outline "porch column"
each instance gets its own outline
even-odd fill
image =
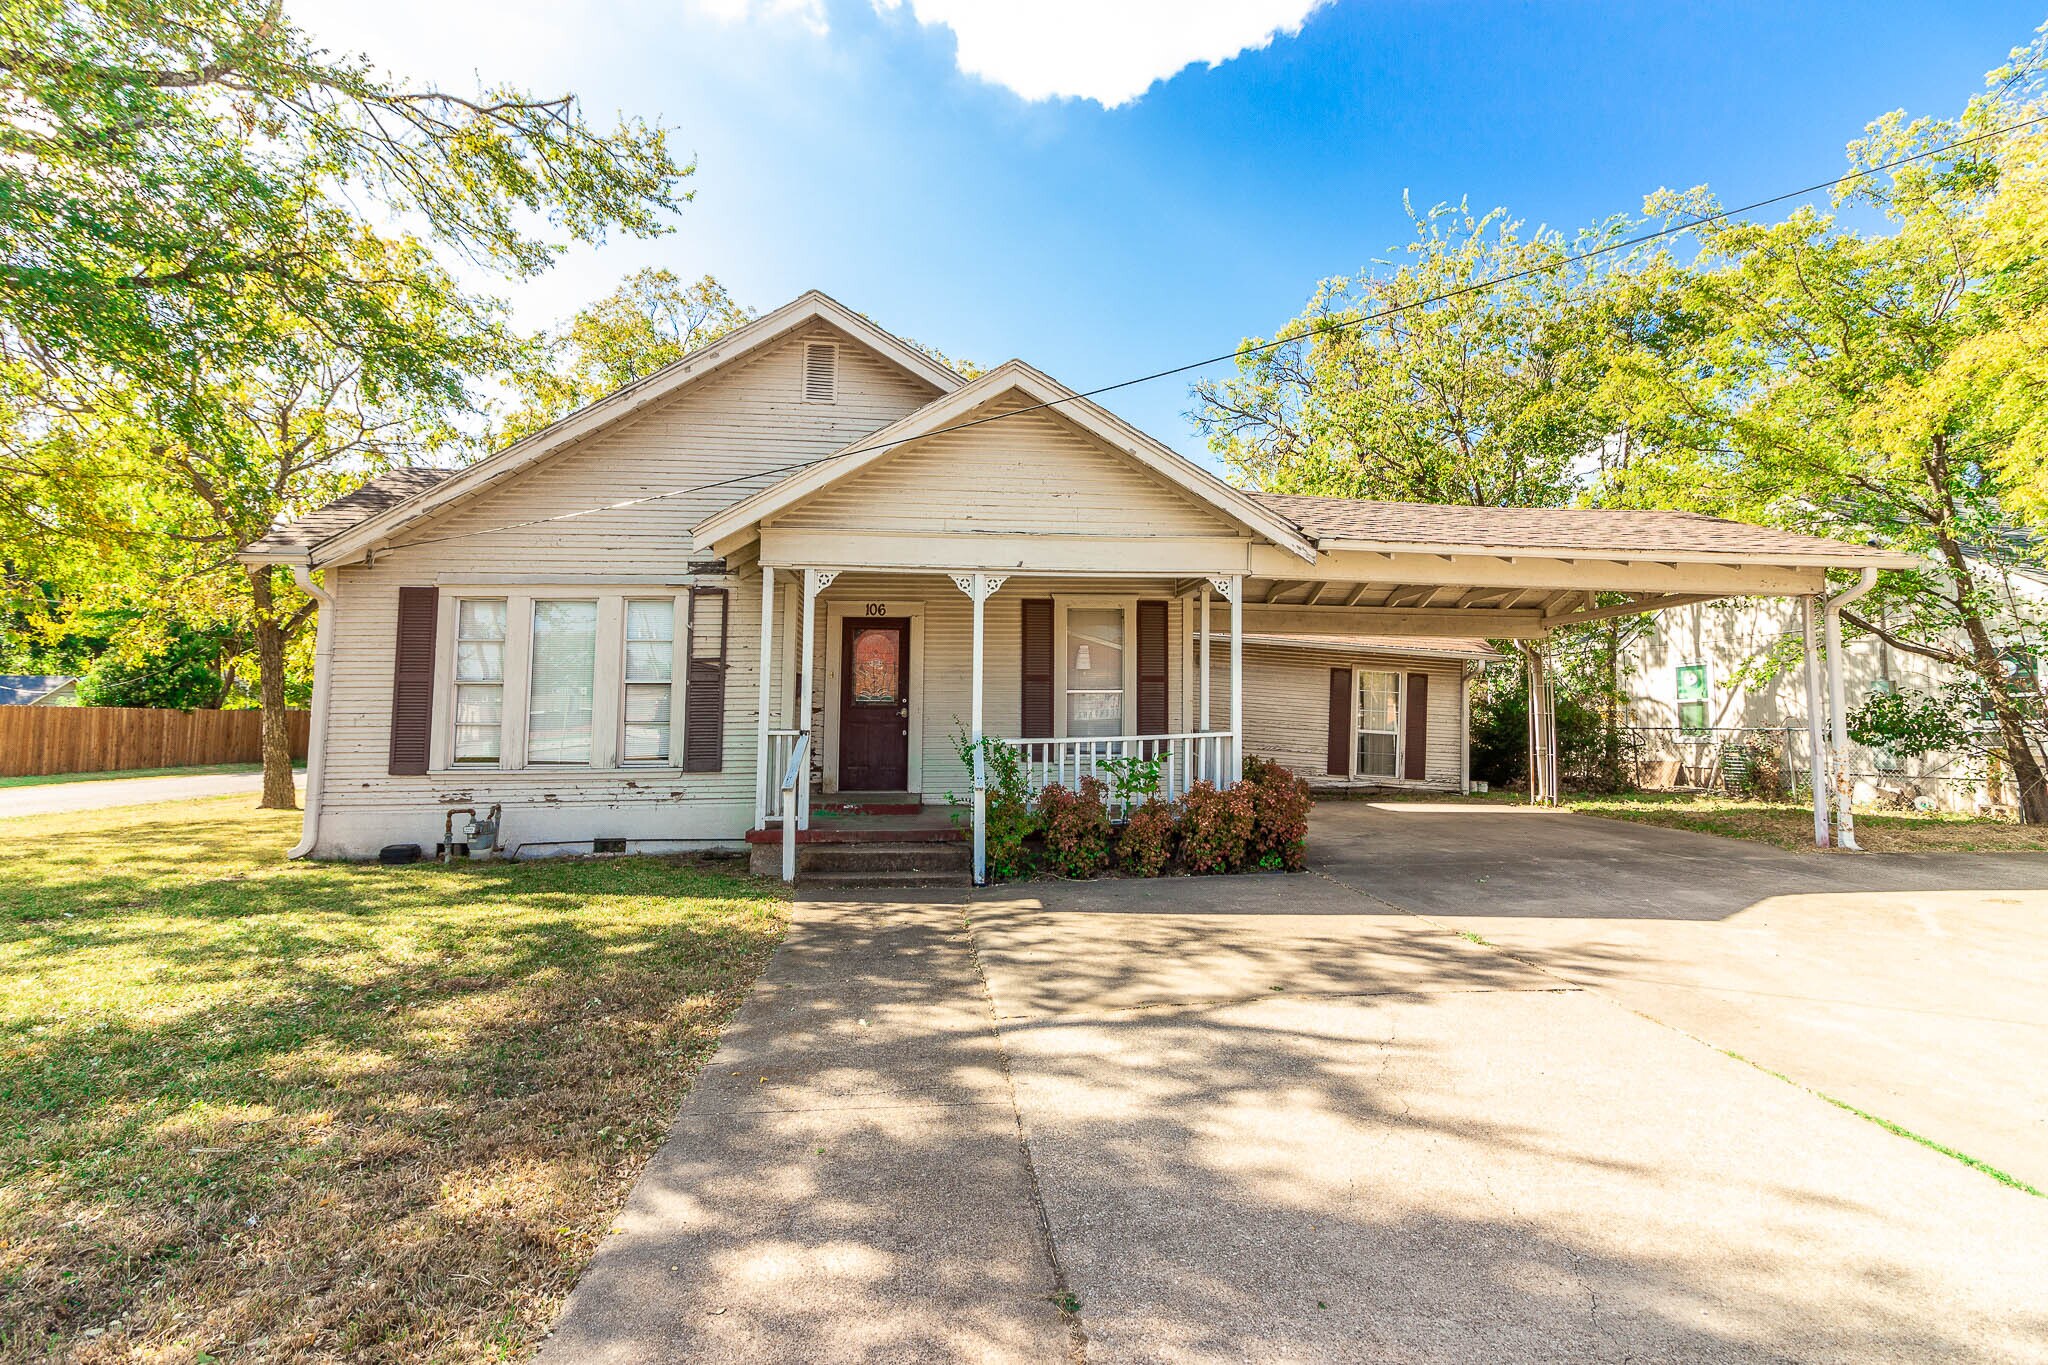
[[[1814,839],[1817,847],[1825,848],[1829,845],[1828,786],[1817,648],[1816,597],[1809,596],[1802,599],[1802,615],[1806,706],[1808,711],[1809,763]]]
[[[1242,594],[1243,578],[1240,574],[1213,580],[1214,588],[1229,600],[1231,608],[1230,697],[1230,740],[1227,746],[1226,758],[1227,770],[1216,784],[1220,787],[1234,786],[1241,777],[1243,750],[1242,663]]]
[[[974,885],[986,885],[986,804],[987,774],[984,748],[983,703],[985,664],[985,601],[1004,582],[1004,577],[978,573],[953,575],[954,583],[971,598],[972,610],[970,728],[973,761],[972,782],[972,860]]]
[[[771,792],[777,790],[781,774],[770,771],[771,754],[770,731],[772,724],[772,651],[774,628],[774,567],[761,564],[762,586],[758,670],[757,782],[754,828],[766,829],[768,812],[773,807]]]
[[[1199,614],[1200,624],[1199,647],[1199,730],[1206,733],[1211,729],[1210,680],[1211,659],[1210,650],[1210,587],[1206,581],[1199,591]]]
[[[801,624],[802,634],[801,646],[802,662],[800,685],[797,691],[799,712],[795,728],[800,732],[797,742],[806,752],[805,772],[800,774],[795,795],[798,828],[807,830],[809,818],[809,786],[808,765],[813,755],[813,699],[816,671],[816,598],[838,575],[838,571],[806,569],[804,573],[804,594]],[[785,848],[785,862],[793,857],[793,848]]]

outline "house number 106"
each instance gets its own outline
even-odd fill
[[[870,617],[882,617],[887,615],[887,604],[880,602],[871,602],[866,604],[865,614]]]

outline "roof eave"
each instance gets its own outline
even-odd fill
[[[1698,550],[1573,548],[1550,546],[1515,546],[1444,542],[1386,541],[1333,537],[1317,537],[1316,546],[1324,551],[1441,556],[1452,555],[1504,559],[1529,558],[1534,559],[1669,563],[1692,563],[1781,568],[1859,568],[1900,569],[1918,567],[1918,559],[1889,551],[1845,546],[1843,554],[1696,551]]]

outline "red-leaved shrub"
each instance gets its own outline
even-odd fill
[[[1181,858],[1189,871],[1199,874],[1230,872],[1244,865],[1254,822],[1254,807],[1249,793],[1243,783],[1223,792],[1204,780],[1191,785],[1181,802],[1181,815],[1175,833]]]
[[[1083,776],[1078,792],[1056,783],[1045,788],[1038,794],[1038,812],[1048,865],[1059,875],[1074,879],[1087,879],[1106,866],[1110,858],[1113,830],[1106,802],[1107,788],[1099,778]]]
[[[1155,797],[1146,801],[1131,811],[1117,842],[1116,855],[1118,866],[1131,876],[1158,877],[1173,855],[1174,831],[1177,817],[1173,807]]]
[[[1247,843],[1246,861],[1251,866],[1299,871],[1305,867],[1308,821],[1312,800],[1309,784],[1279,763],[1254,756],[1245,757],[1241,790],[1248,791],[1253,811],[1253,828]]]

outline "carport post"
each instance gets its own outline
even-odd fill
[[[1843,607],[1867,594],[1876,584],[1877,569],[1865,568],[1856,584],[1826,601],[1823,609],[1833,745],[1833,759],[1830,765],[1837,790],[1836,844],[1839,848],[1856,851],[1852,803],[1853,787],[1846,770],[1848,743],[1840,616]]]
[[[1830,841],[1827,802],[1827,765],[1825,757],[1816,638],[1816,597],[1809,596],[1802,599],[1802,606],[1806,701],[1810,750],[1809,770],[1813,811],[1814,839],[1817,847],[1827,848]]]

